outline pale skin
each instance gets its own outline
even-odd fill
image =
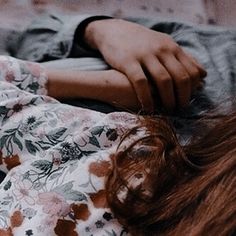
[[[51,69],[46,67],[46,71],[48,78],[48,95],[58,99],[63,98],[83,98],[92,99],[104,102],[114,106],[121,109],[128,110],[137,111],[140,107],[140,106],[134,91],[129,81],[125,75],[115,70],[94,71],[60,70]]]
[[[64,71],[59,73],[48,69],[49,79],[49,94],[56,97],[65,97],[69,96],[80,97],[85,97],[104,101],[119,107],[135,110],[142,110],[146,112],[152,112],[154,108],[154,103],[151,91],[149,80],[152,80],[153,84],[159,95],[162,104],[167,110],[171,111],[177,107],[186,107],[189,103],[192,92],[203,85],[203,79],[206,75],[206,72],[201,64],[190,55],[183,51],[179,45],[175,43],[173,39],[166,34],[154,31],[137,24],[122,20],[114,19],[92,21],[86,28],[84,38],[85,41],[91,48],[99,50],[105,60],[113,69],[109,71],[83,72]],[[67,85],[69,93],[65,94],[58,88],[63,85],[64,89]]]

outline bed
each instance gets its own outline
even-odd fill
[[[164,20],[161,18],[133,18],[129,18],[129,20],[137,22],[158,31],[168,33],[187,51],[192,54],[203,63],[208,70],[208,75],[205,81],[205,85],[203,90],[197,91],[192,100],[190,106],[186,109],[176,111],[175,116],[169,116],[183,140],[180,141],[186,142],[192,134],[192,130],[195,125],[194,121],[202,117],[210,109],[214,110],[212,119],[225,114],[235,106],[234,102],[236,94],[235,82],[236,74],[236,65],[235,61],[236,55],[236,31],[233,29],[226,29],[209,26],[194,26],[190,24],[179,23],[170,19]],[[85,53],[82,58],[52,58],[55,59],[60,59],[60,61],[45,62],[49,65],[63,69],[63,66],[73,69],[88,70],[98,70],[107,69],[108,65],[99,57],[92,57]],[[6,26],[1,32],[3,39],[1,49],[1,53],[7,55],[11,55],[22,58],[21,55],[17,54],[15,49],[19,46],[17,42],[22,42],[22,39],[17,28],[13,28]],[[78,106],[86,107],[108,113],[114,111],[114,108],[94,101],[89,101],[72,100],[63,102]],[[57,32],[58,28],[52,28],[58,24],[47,25],[51,30]],[[57,22],[59,18],[52,15],[50,17]],[[36,22],[45,22],[45,18]],[[4,179],[4,174],[1,174],[1,178]],[[24,30],[25,24],[20,30]]]
[[[235,77],[236,65],[235,61],[236,55],[235,45],[236,39],[236,34],[234,28],[228,29],[206,25],[201,25],[185,24],[174,21],[169,18],[164,20],[161,16],[149,18],[137,17],[128,17],[129,20],[139,23],[158,31],[168,33],[187,51],[202,62],[208,70],[208,75],[206,79],[206,83],[203,90],[198,92],[192,101],[189,109],[177,111],[177,116],[171,117],[176,127],[180,133],[186,135],[186,141],[191,132],[191,128],[193,121],[201,117],[206,110],[219,108],[217,109],[224,113],[234,106],[233,102],[236,94],[235,85]],[[33,8],[24,8],[26,5],[19,6],[19,11],[12,11],[14,4],[8,7],[6,3],[4,10],[5,14],[1,15],[3,24],[1,26],[0,35],[1,39],[0,46],[0,51],[2,55],[12,55],[18,58],[28,59],[33,61],[36,60],[31,53],[28,58],[24,58],[24,52],[26,46],[19,50],[20,44],[31,44],[26,40],[22,39],[21,33],[27,28],[31,21],[37,18],[36,23],[38,30],[46,25],[46,29],[57,32],[60,24],[60,15],[66,21],[70,15],[68,12],[62,16],[62,12],[51,8],[53,15],[46,14],[39,11],[29,11]],[[63,66],[73,69],[88,70],[98,70],[107,69],[108,65],[99,57],[91,57],[91,52],[85,52],[82,58],[75,58],[76,54],[71,58],[63,58],[71,55],[65,53],[58,56],[53,55],[51,59],[64,59],[60,61],[50,61],[45,64],[63,69]],[[109,112],[114,111],[114,108],[102,103],[91,101],[68,100],[64,102],[78,106],[87,107],[104,112]],[[17,54],[16,50],[23,51],[23,54]],[[75,26],[78,19],[74,19],[73,23]],[[225,109],[219,109],[223,103]],[[24,14],[20,21],[17,19]],[[54,44],[61,43],[60,40]],[[41,50],[39,45],[37,51]],[[42,61],[43,57],[38,59]]]
[[[235,49],[235,33],[234,29],[230,30],[205,25],[193,28],[192,25],[184,25],[177,23],[169,18],[164,21],[162,17],[153,17],[152,19],[131,17],[130,20],[135,21],[141,24],[148,26],[154,25],[154,29],[160,31],[170,33],[175,40],[204,64],[212,69],[208,73],[207,83],[204,91],[198,94],[198,99],[194,99],[188,111],[180,111],[177,120],[175,120],[177,127],[187,133],[189,129],[189,122],[203,113],[207,109],[219,106],[231,97],[235,97],[236,92],[234,83],[235,77],[235,67],[236,63],[234,63],[236,55]],[[16,42],[19,40],[19,32],[22,32],[32,20],[43,12],[45,1],[36,1],[36,9],[26,3],[17,5],[18,10],[14,11],[16,4],[13,0],[8,3],[2,3],[0,39],[0,54],[5,55],[14,54],[14,50],[17,46]],[[99,70],[109,68],[104,61],[99,58],[93,58],[84,56],[84,58],[74,59],[66,59],[60,62],[48,62],[48,64],[57,67],[63,68],[63,66],[85,70]],[[71,101],[65,101],[74,105],[88,107],[106,112],[112,112],[114,108],[101,103],[95,103],[92,101]],[[56,8],[50,5],[49,9],[55,12]],[[148,12],[148,7],[142,10]],[[198,12],[202,8],[199,5]],[[183,118],[185,122],[179,122]],[[101,6],[106,3],[100,2]],[[207,18],[204,15],[205,23]],[[65,12],[70,12],[70,8]],[[163,8],[167,9],[166,4]],[[202,32],[198,35],[199,30]],[[121,7],[118,3],[117,7]],[[229,107],[232,105],[230,101]],[[186,116],[187,113],[187,120],[185,120]],[[210,42],[208,39],[210,36]]]

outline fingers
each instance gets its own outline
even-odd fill
[[[171,55],[166,55],[162,60],[161,62],[165,67],[171,76],[174,84],[174,87],[176,94],[178,105],[182,107],[186,107],[189,103],[189,102],[191,95],[192,88],[191,87],[191,79],[188,73],[181,63],[178,61],[174,55],[170,54]]]
[[[191,79],[191,82],[192,90],[194,90],[200,86],[198,85],[201,85],[203,81],[203,79],[206,75],[206,70],[205,72],[204,68],[197,62],[198,61],[188,54],[184,52],[180,48],[179,53],[176,54],[176,58],[177,58],[188,73]]]
[[[176,106],[185,107],[189,104],[190,99],[192,91],[203,85],[203,81],[202,78],[207,74],[201,65],[189,55],[181,53],[178,57],[173,54],[167,54],[164,56],[162,55],[161,61],[156,57],[152,55],[148,56],[142,61],[142,65],[143,65],[150,75],[157,89],[162,103],[164,107],[168,110],[173,110]],[[139,101],[143,100],[142,101],[143,105],[148,103],[143,99],[145,91],[149,91],[147,80],[143,81],[143,86],[138,78],[144,77],[146,78],[143,71],[141,66],[135,65],[131,71],[127,74],[128,78],[132,73],[133,78],[137,78],[132,82],[136,81],[136,87],[135,89],[139,95]],[[144,84],[145,89],[146,90],[142,89]],[[136,73],[134,73],[134,68],[135,68]],[[141,86],[142,90],[140,91]]]
[[[167,110],[172,110],[175,108],[176,104],[175,94],[174,91],[173,82],[171,77],[167,70],[165,68],[159,61],[155,56],[149,56],[145,61],[143,64],[148,71],[153,80],[153,81],[156,86],[159,95],[163,105]]]
[[[206,72],[203,68],[194,58],[187,54],[182,51],[181,53],[175,55],[170,53],[157,57],[153,55],[150,55],[144,59],[146,60],[133,62],[127,66],[127,64],[123,70],[131,83],[136,93],[137,97],[139,101],[142,106],[142,110],[148,112],[153,112],[153,102],[148,81],[142,67],[143,65],[150,75],[157,89],[162,103],[164,107],[168,110],[173,110],[176,106],[185,107],[188,105],[191,97],[192,91],[201,86],[202,86],[203,82],[202,78],[206,76]]]
[[[201,79],[200,73],[198,69],[195,64],[186,57],[181,55],[180,54],[177,58],[182,65],[185,69],[191,79],[191,89],[194,90],[198,85],[200,81],[200,77]]]
[[[191,61],[192,59],[192,61],[199,70],[201,78],[202,78],[206,77],[207,73],[207,72],[204,68],[194,57],[189,54],[185,52],[184,53]]]
[[[141,66],[138,62],[135,62],[126,67],[125,72],[125,73],[132,85],[136,93],[138,99],[141,105],[143,111],[152,113],[154,109],[154,106],[152,98],[148,81],[145,75]]]

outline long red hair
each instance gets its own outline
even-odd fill
[[[194,236],[211,235],[217,235],[228,236],[236,233],[236,114],[225,117],[199,137],[194,137],[188,144],[181,146],[171,125],[165,118],[152,119],[148,118],[141,122],[139,126],[128,132],[124,137],[121,143],[129,139],[141,129],[146,129],[145,133],[125,148],[119,148],[113,159],[113,168],[107,179],[106,185],[108,202],[117,219],[134,235],[165,235],[169,236],[190,235]]]

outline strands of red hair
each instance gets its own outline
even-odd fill
[[[147,118],[137,127],[129,132],[123,139],[123,141],[130,138],[139,129],[144,126],[147,131],[145,135],[128,146],[125,150],[117,151],[113,158],[113,169],[107,179],[106,185],[107,193],[107,199],[111,208],[118,219],[133,235],[164,235],[171,236],[188,235],[195,236],[214,235],[229,236],[236,233],[236,114],[223,118],[213,127],[209,128],[204,135],[195,139],[185,146],[180,145],[174,131],[171,126],[164,118],[152,119]]]

